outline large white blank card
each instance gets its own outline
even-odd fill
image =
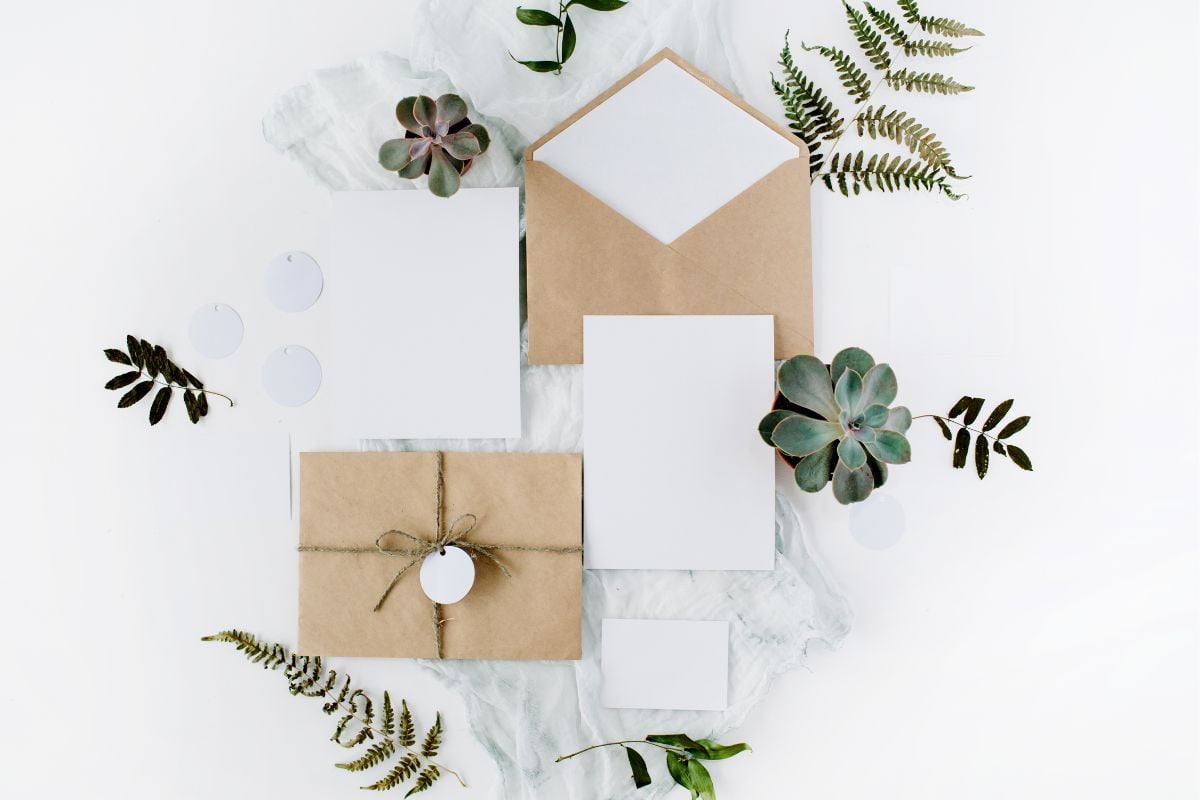
[[[774,566],[774,452],[761,441],[756,425],[771,404],[774,389],[773,318],[769,316],[587,316],[584,320],[585,567],[597,569],[771,570]]]
[[[345,434],[359,438],[519,438],[521,430],[519,356],[518,189],[463,189],[447,200],[422,190],[404,190],[334,193],[334,258],[327,277],[326,297],[333,308],[332,354],[323,360],[327,385],[335,396],[334,407]]]

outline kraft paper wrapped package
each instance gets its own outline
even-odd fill
[[[574,660],[581,658],[581,593],[582,577],[581,458],[579,454],[531,453],[301,453],[300,465],[300,554],[299,649],[304,655],[439,658],[437,630],[441,631],[441,658],[454,659]],[[459,542],[475,561],[475,583],[465,598],[451,605],[434,605],[420,587],[420,560],[395,578],[422,548],[416,541],[433,542],[437,534],[439,457],[444,491],[442,521],[445,529],[468,530]]]
[[[667,49],[662,51],[529,147],[525,152],[529,363],[534,364],[582,362],[582,318],[586,315],[722,314],[775,316],[775,358],[813,352],[809,155],[802,141]]]

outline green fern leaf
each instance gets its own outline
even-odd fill
[[[956,47],[949,42],[934,40],[924,39],[922,40],[910,40],[903,45],[903,50],[906,56],[911,57],[917,56],[932,57],[946,57],[958,54],[970,49],[970,47]]]
[[[894,192],[901,189],[939,192],[954,200],[960,199],[962,195],[955,192],[941,171],[924,163],[918,159],[905,158],[899,155],[873,154],[868,158],[862,150],[853,155],[838,153],[833,156],[828,170],[819,176],[828,189],[841,192],[844,196],[857,195],[864,191]]]
[[[895,17],[885,10],[877,8],[869,3],[864,3],[868,13],[875,23],[891,40],[896,47],[903,47],[909,42],[909,37]]]
[[[352,772],[360,772],[374,767],[382,763],[392,756],[396,750],[396,744],[395,740],[388,738],[373,745],[365,751],[363,755],[354,761],[335,764],[336,767]]]
[[[923,16],[917,21],[923,32],[955,38],[967,36],[984,36],[982,32],[955,20],[943,17],[935,17]]]
[[[434,725],[428,731],[423,741],[420,754],[427,758],[435,757],[441,744],[442,732],[442,722],[439,711],[436,717]]]
[[[795,65],[787,35],[780,56],[779,63],[784,72],[784,81],[779,81],[772,75],[772,85],[783,106],[788,125],[795,135],[803,140],[808,148],[810,175],[815,175],[823,165],[824,155],[821,151],[822,141],[839,138],[843,130],[844,118],[822,91]]]
[[[890,68],[892,62],[890,53],[887,48],[882,35],[873,27],[862,12],[843,0],[849,26],[864,53],[875,68],[885,72]]]
[[[921,16],[917,4],[914,0],[898,0],[898,4],[906,21],[911,24],[915,25],[919,25]]]
[[[413,786],[405,795],[406,798],[412,795],[429,789],[440,776],[438,768],[434,765],[430,764],[421,772]]]
[[[402,710],[399,725],[399,734],[398,739],[401,746],[406,748],[414,746],[416,742],[416,737],[415,728],[411,712],[407,705],[406,700],[402,700]]]
[[[202,637],[202,641],[213,641],[234,644],[237,651],[242,653],[252,663],[261,664],[264,669],[276,669],[288,661],[288,654],[281,645],[265,643],[249,633],[235,629],[231,629],[214,635]]]
[[[809,52],[816,51],[831,61],[843,85],[847,90],[853,100],[857,102],[865,102],[871,93],[871,82],[867,73],[855,64],[848,54],[836,47],[818,46],[810,47],[802,43],[802,49]]]
[[[420,768],[420,760],[415,754],[409,754],[401,758],[388,772],[385,776],[376,782],[360,788],[371,791],[387,791],[395,788],[404,782]]]
[[[952,166],[950,153],[931,130],[904,112],[889,109],[882,105],[878,107],[868,106],[854,119],[859,137],[865,135],[873,139],[881,138],[890,140],[907,148],[909,152],[918,155],[925,163],[942,171],[949,177],[956,179],[968,177],[959,175]]]
[[[388,739],[395,735],[395,716],[389,693],[385,690],[383,701],[383,707],[380,726],[380,733],[383,738]]]
[[[361,744],[367,739],[374,737],[373,729],[374,715],[373,702],[362,690],[356,689],[346,698],[345,705],[348,710],[339,720],[331,740],[346,748],[352,748]],[[351,722],[358,722],[360,726],[358,731],[349,741],[343,741],[342,737]]]
[[[973,90],[974,87],[961,84],[949,77],[938,73],[922,73],[910,72],[906,67],[885,75],[884,80],[891,89],[933,94],[954,95]]]

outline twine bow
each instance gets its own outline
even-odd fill
[[[408,557],[408,561],[398,570],[380,596],[372,611],[378,613],[394,588],[408,571],[434,553],[444,555],[446,547],[451,545],[461,548],[473,558],[485,558],[497,566],[505,577],[512,578],[512,572],[495,556],[495,551],[545,552],[566,554],[582,552],[582,547],[550,547],[477,543],[464,540],[478,524],[478,517],[471,513],[464,513],[445,526],[444,521],[444,452],[436,451],[436,525],[434,539],[428,540],[399,529],[388,530],[377,536],[372,547],[339,547],[299,546],[299,552],[346,553],[373,553],[393,557]],[[441,626],[447,621],[442,618],[439,603],[432,602],[433,626],[437,658],[443,658]],[[415,547],[388,546],[391,537],[403,537],[415,543]]]

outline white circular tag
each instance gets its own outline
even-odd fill
[[[444,548],[444,555],[436,551],[424,559],[420,569],[420,581],[423,591],[433,602],[441,604],[453,604],[463,599],[472,588],[475,576],[475,568],[473,560],[468,553],[458,547],[451,545]]]
[[[861,546],[874,550],[884,550],[897,545],[904,535],[906,527],[906,515],[900,502],[890,495],[876,490],[866,500],[852,505],[849,514],[849,526],[852,536]]]
[[[319,389],[322,378],[321,366],[311,351],[299,345],[287,345],[273,351],[267,358],[262,367],[262,379],[265,390],[272,400],[282,405],[291,407],[303,405],[313,398]]]
[[[321,268],[311,256],[302,252],[286,252],[275,257],[268,266],[265,277],[266,290],[269,300],[279,309],[288,312],[300,312],[310,307],[318,300],[323,288],[323,278]]]
[[[204,305],[194,312],[189,325],[189,336],[193,346],[202,356],[215,359],[227,357],[237,349],[243,338],[243,323],[237,312],[229,306],[221,303]]]

